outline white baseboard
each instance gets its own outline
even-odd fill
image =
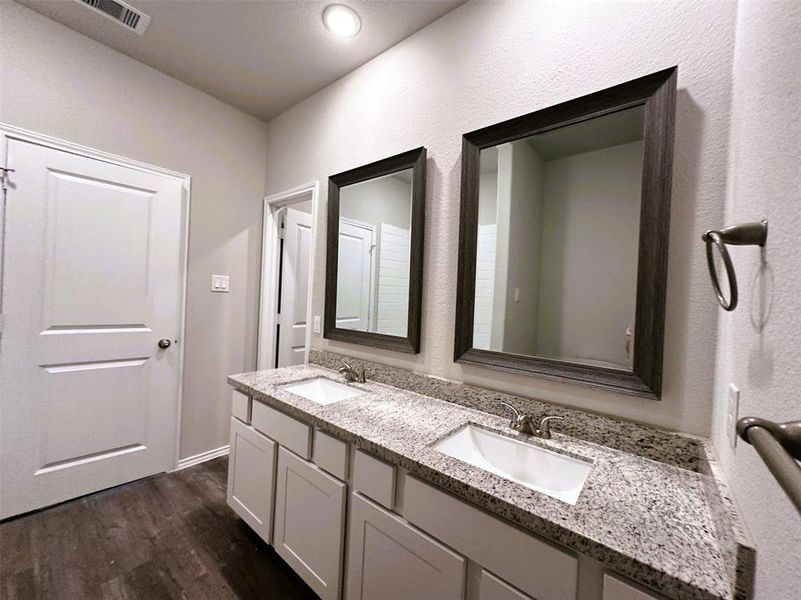
[[[227,455],[230,447],[228,444],[219,448],[210,450],[196,455],[181,459],[179,461],[174,471],[176,471],[196,465],[206,461]]]

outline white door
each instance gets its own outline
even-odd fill
[[[178,343],[182,306],[182,272],[183,184],[179,178],[145,172],[13,139],[8,142],[7,163],[14,171],[7,194],[3,288],[3,329],[0,344],[1,404],[0,477],[0,517],[11,516],[170,469],[174,463],[180,366]],[[171,342],[169,348],[158,348],[161,339]]]
[[[280,324],[278,350],[278,367],[305,364],[306,346],[309,271],[311,258],[312,235],[312,218],[310,214],[288,207],[285,216],[285,234],[281,273]]]
[[[341,219],[339,230],[337,284],[336,327],[364,331],[368,331],[371,299],[373,258],[375,232],[371,226]]]

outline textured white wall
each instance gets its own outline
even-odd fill
[[[630,367],[631,361],[625,350],[627,326],[633,327],[635,316],[643,150],[642,141],[636,141],[545,162],[543,185],[542,279],[540,283],[540,319],[538,351],[546,356],[600,360]],[[595,305],[598,310],[587,310]]]
[[[714,442],[745,521],[757,545],[756,599],[761,600],[797,600],[801,587],[801,519],[751,446],[739,441],[735,452],[728,445],[726,426],[727,385],[732,381],[741,389],[740,416],[757,416],[779,421],[801,419],[801,234],[801,36],[801,2],[742,2],[738,10],[732,115],[730,186],[724,223],[729,224],[768,218],[769,234],[764,254],[756,247],[731,248],[740,289],[740,306],[731,314],[718,309],[720,332],[715,393]],[[704,302],[715,302],[707,283]]]
[[[511,159],[510,172],[511,179],[509,204],[510,209],[506,290],[497,290],[505,300],[505,312],[503,342],[499,349],[512,353],[533,355],[537,353],[538,335],[538,309],[540,293],[540,268],[543,209],[542,200],[543,172],[543,161],[526,139],[509,144],[509,153],[499,153],[499,157],[507,156]],[[519,291],[515,302],[515,289]]]
[[[340,190],[340,217],[352,219],[371,224],[378,230],[381,223],[387,223],[400,228],[409,230],[411,219],[411,184],[394,177],[388,176],[345,187]]]
[[[730,2],[471,2],[462,6],[345,77],[271,121],[268,129],[267,191],[275,192],[318,178],[324,185],[328,176],[424,144],[428,149],[428,168],[422,354],[412,357],[314,338],[312,345],[434,374],[685,431],[703,433],[709,430],[714,354],[709,345],[716,335],[716,309],[710,301],[699,232],[722,219],[725,190],[730,77],[736,5]],[[658,403],[530,377],[514,376],[452,363],[458,241],[461,134],[677,64],[680,68],[668,293],[667,328],[663,401]],[[325,227],[318,227],[318,250],[314,297],[315,314],[323,314]]]
[[[264,193],[264,165],[266,161],[266,124],[15,3],[0,0],[0,121],[94,148],[189,174],[192,178],[182,426],[181,457],[185,457],[228,444],[230,396],[224,377],[255,367],[260,248],[261,203]],[[211,273],[231,274],[231,293],[213,295],[209,290]]]

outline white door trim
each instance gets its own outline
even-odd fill
[[[191,177],[185,174],[131,159],[0,122],[0,165],[13,169],[13,165],[6,164],[9,141],[17,140],[36,144],[53,149],[148,173],[172,177],[182,182],[182,208],[181,255],[180,261],[181,273],[179,317],[178,366],[179,374],[177,396],[177,407],[173,469],[178,467],[180,459],[180,439],[183,395],[184,352],[188,259],[188,239],[191,196]],[[2,335],[2,323],[4,270],[5,204],[3,196],[2,216],[0,216],[0,335]],[[13,183],[13,172],[9,178]]]
[[[306,349],[305,363],[308,364],[309,353],[313,328],[313,285],[315,268],[319,189],[319,181],[316,180],[275,194],[267,195],[264,200],[264,209],[262,239],[262,254],[257,366],[259,370],[272,368],[275,363],[275,357],[278,350],[275,344],[274,332],[276,324],[276,316],[277,288],[275,284],[279,273],[279,245],[277,211],[282,208],[302,201],[311,200],[312,206],[312,226],[311,259],[309,270],[307,312]]]

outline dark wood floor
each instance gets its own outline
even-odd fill
[[[265,543],[227,507],[225,500],[227,459],[222,458],[174,473],[157,476],[94,494],[0,524],[0,596],[3,600],[107,598],[141,599],[180,598],[195,599],[250,598],[301,599],[317,597]]]

